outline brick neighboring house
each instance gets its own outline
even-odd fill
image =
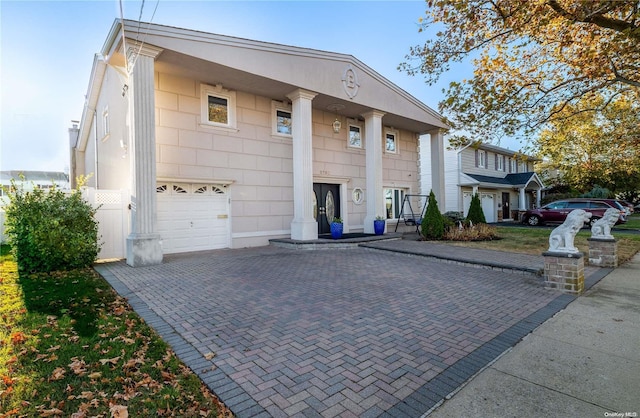
[[[537,158],[504,148],[487,144],[476,143],[456,149],[446,148],[445,153],[445,170],[446,200],[445,211],[461,211],[466,217],[473,194],[478,193],[487,222],[498,222],[520,219],[520,213],[535,206],[540,207],[541,193],[545,186],[533,168]]]
[[[104,190],[127,190],[128,197],[126,260],[132,266],[158,264],[166,253],[266,245],[272,237],[311,241],[327,231],[333,217],[343,217],[345,232],[373,232],[373,219],[388,212],[388,204],[399,208],[403,194],[420,193],[419,172],[427,170],[435,180],[435,193],[444,200],[443,129],[447,129],[439,114],[350,55],[270,43],[129,20],[115,21],[100,54],[95,55],[83,114],[78,129],[71,129],[72,177],[92,173],[88,186]],[[433,152],[431,160],[419,167],[420,141]]]

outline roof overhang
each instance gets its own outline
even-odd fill
[[[399,129],[404,129],[420,134],[448,128],[438,113],[352,56],[343,54],[251,40],[129,20],[116,20],[102,49],[102,53],[108,65],[125,66],[122,44],[124,31],[124,43],[135,43],[139,40],[162,50],[156,58],[156,69],[164,73],[194,79],[206,84],[220,85],[229,90],[243,91],[281,101],[288,101],[287,95],[299,88],[318,93],[311,104],[315,109],[326,110],[337,104],[342,106],[338,113],[348,118],[361,119],[361,115],[373,109],[384,112],[383,124]],[[354,86],[358,89],[345,89],[346,74],[355,74]]]

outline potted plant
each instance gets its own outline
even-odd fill
[[[338,239],[342,237],[343,231],[343,226],[342,219],[338,217],[335,217],[330,224],[330,228],[331,234],[333,239]]]
[[[380,235],[384,234],[386,223],[385,219],[381,216],[377,216],[374,221],[374,231],[376,235]]]

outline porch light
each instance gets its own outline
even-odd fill
[[[338,119],[337,116],[336,118],[332,125],[334,133],[339,133],[341,128],[341,123]]]

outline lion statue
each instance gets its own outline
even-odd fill
[[[603,215],[603,217],[594,222],[591,228],[592,233],[591,238],[600,238],[611,239],[615,238],[611,234],[611,230],[618,220],[620,215],[620,210],[613,208],[608,208]]]
[[[580,251],[574,246],[574,240],[575,236],[585,224],[590,220],[592,213],[586,211],[581,209],[577,209],[570,212],[564,222],[564,223],[554,229],[549,236],[549,252],[557,252],[576,253]]]

